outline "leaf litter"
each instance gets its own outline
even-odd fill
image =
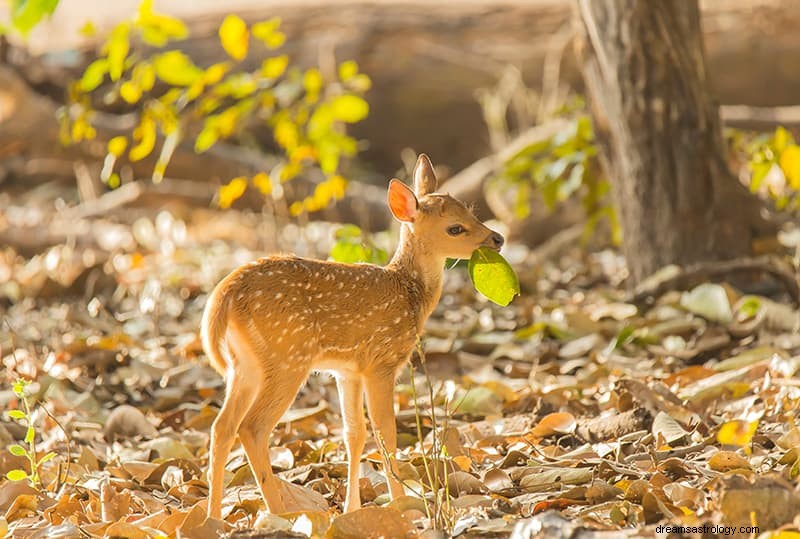
[[[444,294],[427,327],[423,357],[416,355],[398,380],[399,471],[409,495],[390,501],[379,467],[380,449],[370,438],[361,463],[362,510],[341,516],[347,467],[333,380],[323,375],[312,377],[276,431],[269,449],[288,512],[277,516],[266,513],[241,448],[233,451],[227,466],[223,521],[205,518],[208,432],[224,396],[222,380],[205,362],[197,334],[202,307],[212,286],[231,268],[276,249],[323,257],[333,241],[335,226],[321,223],[269,229],[260,217],[234,211],[192,210],[176,203],[168,211],[137,208],[82,219],[70,227],[82,233],[35,249],[7,246],[0,254],[1,355],[5,374],[0,403],[6,412],[19,406],[9,387],[18,376],[32,380],[37,453],[58,455],[41,466],[42,491],[20,481],[0,480],[0,530],[14,537],[309,537],[550,537],[655,537],[657,524],[760,526],[760,531],[797,529],[800,434],[796,416],[800,392],[795,376],[800,366],[800,314],[785,297],[745,295],[728,283],[704,283],[691,290],[667,292],[643,309],[624,301],[624,264],[615,250],[586,253],[576,248],[536,267],[515,267],[527,288],[508,308],[496,306],[474,291],[463,268],[448,271]],[[59,230],[58,213],[46,198],[2,199],[3,226],[24,226],[29,233]],[[19,422],[4,413],[0,422],[0,440],[5,449],[25,438]],[[450,532],[432,531],[432,500],[444,498]],[[0,475],[24,466],[23,458],[1,451]],[[425,462],[438,467],[434,478]]]

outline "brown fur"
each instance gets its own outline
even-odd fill
[[[482,225],[462,203],[447,195],[434,193],[435,177],[427,157],[421,156],[415,172],[415,193],[395,180],[390,186],[390,209],[403,223],[399,248],[387,267],[364,264],[345,264],[286,256],[267,257],[233,270],[212,292],[202,319],[203,344],[213,366],[227,379],[226,400],[211,431],[209,515],[219,517],[224,463],[238,432],[265,500],[272,513],[284,510],[268,458],[269,435],[312,370],[327,370],[336,373],[344,422],[344,436],[350,462],[345,510],[359,508],[358,483],[358,464],[366,436],[363,414],[364,392],[374,429],[390,455],[396,450],[396,431],[392,399],[395,374],[409,357],[426,320],[440,298],[445,258],[467,258],[478,246],[489,245],[498,249],[503,239]],[[401,495],[404,490],[391,473],[387,473],[392,496]],[[453,236],[447,230],[458,223],[466,232]]]

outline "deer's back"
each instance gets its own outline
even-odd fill
[[[415,345],[418,332],[425,320],[420,320],[420,293],[415,284],[393,270],[367,264],[344,264],[293,257],[275,256],[261,259],[236,270],[220,283],[220,292],[228,303],[228,321],[243,329],[255,343],[261,355],[274,356],[283,361],[309,363],[309,369],[364,370],[383,367],[396,368],[408,355]]]

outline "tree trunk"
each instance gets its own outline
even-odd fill
[[[582,39],[578,46],[583,58],[583,75],[592,105],[592,112],[604,162],[613,186],[613,193],[623,230],[623,248],[634,285],[666,264],[682,265],[741,256],[749,253],[759,219],[758,204],[727,168],[718,109],[709,96],[698,5],[696,0],[577,0]]]

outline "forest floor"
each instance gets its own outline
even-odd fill
[[[423,354],[401,373],[397,386],[401,472],[410,496],[389,503],[376,445],[370,437],[362,461],[361,495],[366,509],[341,517],[346,466],[335,385],[326,374],[312,377],[275,433],[269,451],[291,513],[266,515],[241,449],[235,449],[227,465],[224,522],[204,518],[209,429],[223,398],[223,380],[208,366],[198,339],[199,320],[208,292],[229,269],[276,249],[326,257],[334,225],[270,227],[258,214],[167,205],[161,208],[117,208],[111,213],[65,205],[58,187],[0,194],[0,229],[16,229],[20,235],[0,252],[0,356],[4,366],[0,398],[0,474],[29,469],[27,460],[4,449],[26,438],[25,420],[9,419],[8,411],[24,407],[11,390],[15,379],[28,378],[36,455],[56,454],[39,468],[41,482],[0,480],[0,534],[15,537],[214,537],[223,532],[259,528],[245,537],[360,537],[447,536],[431,529],[434,523],[460,537],[665,537],[662,525],[709,526],[707,533],[675,533],[672,537],[757,537],[766,530],[799,528],[800,437],[796,415],[800,399],[800,314],[779,283],[762,287],[762,295],[746,295],[725,281],[694,283],[686,290],[667,290],[649,301],[633,301],[624,286],[626,271],[622,257],[612,249],[589,253],[572,244],[552,259],[532,263],[524,247],[514,245],[509,253],[525,285],[522,296],[503,309],[477,295],[461,266],[447,271],[443,298],[427,326]],[[784,241],[798,243],[796,230],[784,233]],[[435,502],[425,505],[415,493],[422,492]]]

